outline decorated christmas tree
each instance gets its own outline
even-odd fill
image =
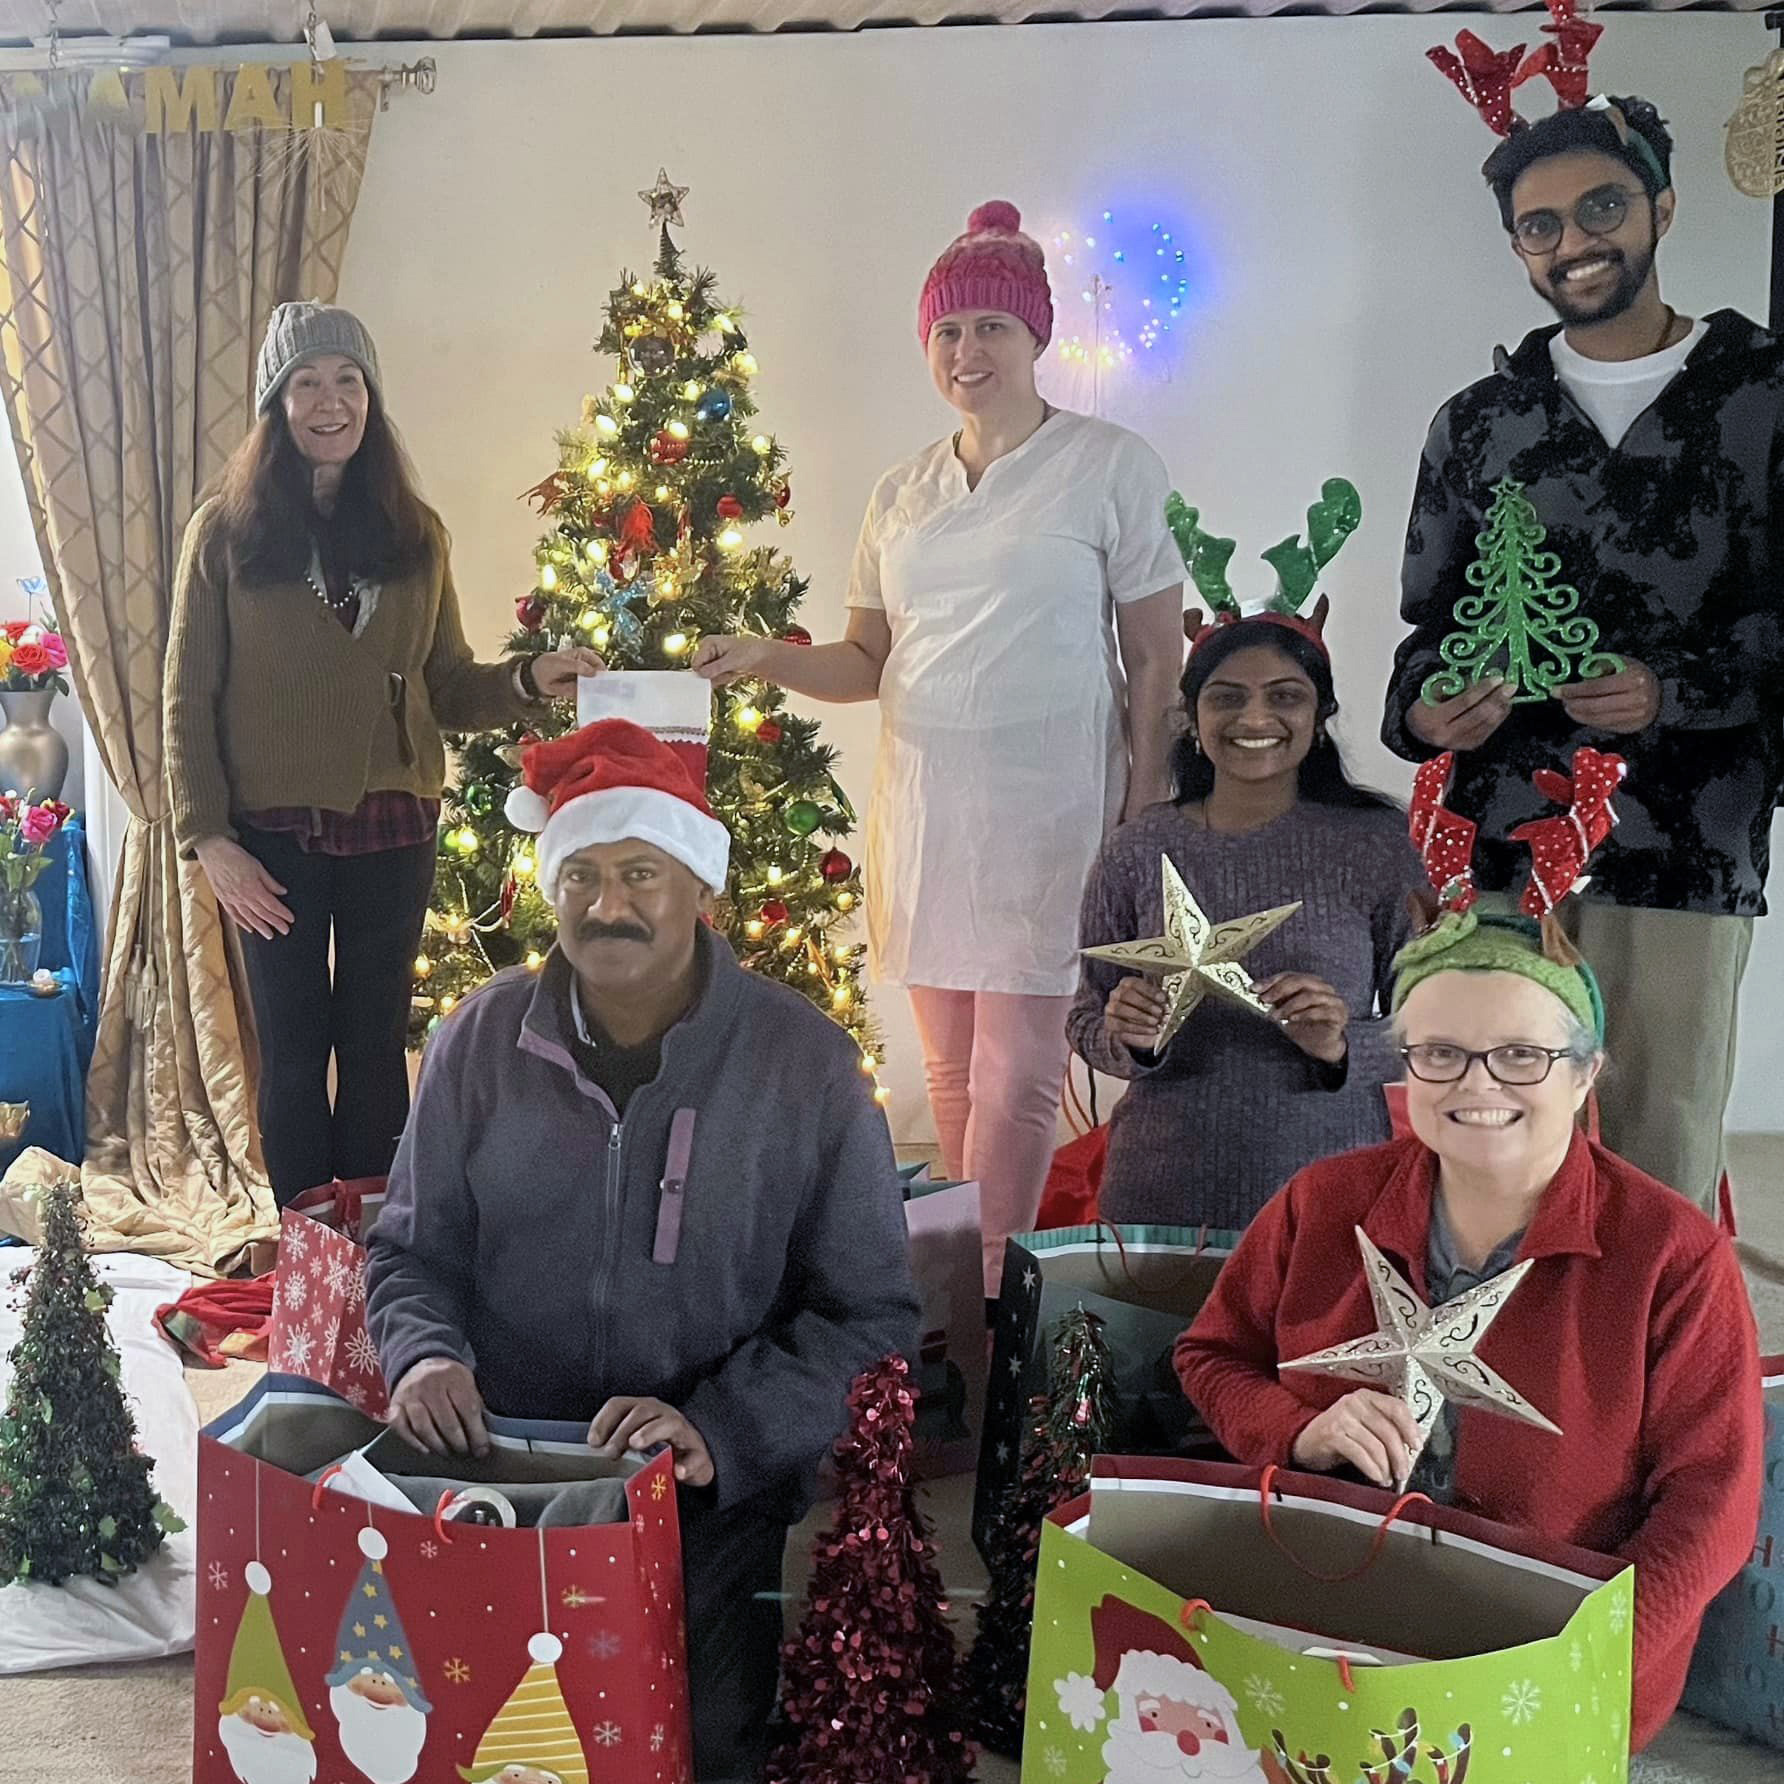
[[[967,1690],[974,1735],[993,1751],[1013,1756],[1021,1753],[1041,1529],[1051,1511],[1085,1489],[1093,1457],[1104,1446],[1110,1422],[1110,1358],[1100,1319],[1080,1308],[1066,1315],[1056,1326],[1049,1366],[1049,1391],[1031,1402],[1020,1477],[991,1531],[987,1551],[989,1585],[977,1614],[977,1634],[967,1661]]]
[[[1439,648],[1445,666],[1424,682],[1421,697],[1430,705],[1456,696],[1493,674],[1510,684],[1514,703],[1545,702],[1558,684],[1622,671],[1623,660],[1600,650],[1596,623],[1579,613],[1579,591],[1556,580],[1562,568],[1558,554],[1542,549],[1547,535],[1521,484],[1507,477],[1495,486],[1485,529],[1476,538],[1478,557],[1465,574],[1473,592],[1458,599],[1453,615],[1459,630],[1446,637]]]
[[[57,1585],[84,1574],[111,1585],[159,1549],[167,1533],[185,1527],[150,1484],[152,1461],[136,1450],[134,1427],[119,1381],[120,1361],[104,1323],[112,1292],[96,1280],[85,1254],[74,1189],[58,1185],[43,1192],[43,1243],[32,1265],[21,1339],[8,1358],[13,1369],[4,1417],[0,1417],[0,1585],[22,1580]]]
[[[841,1488],[831,1531],[816,1547],[805,1617],[783,1654],[782,1709],[792,1737],[768,1769],[770,1784],[968,1784],[973,1756],[959,1718],[959,1666],[937,1563],[911,1484],[914,1403],[907,1363],[894,1356],[859,1376],[849,1396],[851,1428],[835,1449]]]
[[[558,436],[558,468],[527,493],[551,524],[535,550],[535,585],[518,599],[510,651],[534,653],[574,642],[593,646],[614,670],[684,669],[703,634],[745,633],[810,643],[796,616],[808,587],[772,544],[750,542],[752,524],[790,519],[790,491],[781,444],[754,424],[754,361],[741,313],[721,301],[711,273],[687,270],[671,236],[685,192],[662,176],[645,198],[660,235],[655,271],[644,278],[626,272],[610,296],[598,349],[616,362],[616,380],[585,403],[580,425]],[[872,1075],[878,1049],[862,994],[863,948],[847,935],[862,894],[856,865],[840,845],[856,821],[816,722],[787,711],[779,689],[744,683],[715,693],[707,795],[733,836],[732,863],[717,920],[745,965],[792,985],[850,1030]],[[436,893],[416,971],[414,1037],[418,1039],[467,992],[501,967],[541,962],[555,935],[554,915],[534,884],[531,842],[508,827],[502,810],[525,744],[576,723],[568,705],[505,732],[452,738],[459,774],[447,791]]]

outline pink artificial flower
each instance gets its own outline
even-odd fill
[[[60,821],[52,809],[46,806],[40,805],[28,809],[21,819],[21,832],[26,842],[34,846],[42,847],[52,838],[60,826]]]
[[[43,646],[49,656],[52,668],[59,672],[66,669],[68,665],[67,649],[64,641],[60,635],[50,631],[43,637]]]

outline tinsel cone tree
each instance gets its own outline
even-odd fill
[[[831,1531],[816,1547],[806,1614],[783,1653],[782,1711],[791,1735],[768,1769],[769,1784],[968,1784],[974,1755],[961,1725],[958,1659],[936,1557],[911,1485],[914,1398],[905,1361],[894,1356],[860,1375],[849,1396],[850,1428],[835,1450],[840,1491]]]
[[[685,669],[702,635],[737,632],[811,643],[797,616],[808,586],[772,544],[750,538],[760,523],[790,521],[790,488],[781,444],[757,425],[752,388],[757,369],[741,313],[721,301],[709,271],[689,272],[669,233],[681,192],[661,180],[649,200],[661,243],[654,271],[644,278],[625,271],[609,297],[598,349],[617,364],[614,383],[585,401],[580,425],[558,436],[558,467],[527,494],[551,524],[536,548],[534,585],[518,598],[510,651],[534,653],[575,643],[593,646],[613,670]],[[856,822],[816,722],[788,711],[780,690],[750,682],[715,692],[707,793],[733,838],[730,873],[716,918],[745,966],[794,986],[852,1033],[870,1076],[879,1062],[862,987],[863,948],[848,935],[862,898],[858,867],[841,845]],[[496,969],[522,962],[538,966],[556,934],[553,913],[535,885],[532,841],[509,828],[502,811],[525,743],[575,725],[568,703],[521,728],[449,739],[459,770],[446,795],[436,893],[416,971],[414,1040]]]
[[[43,1192],[43,1243],[31,1267],[21,1339],[9,1356],[12,1372],[0,1433],[0,1584],[29,1581],[59,1586],[75,1576],[90,1576],[110,1585],[152,1556],[168,1534],[184,1526],[151,1485],[152,1461],[136,1449],[134,1425],[119,1382],[120,1360],[104,1324],[112,1292],[95,1278],[84,1250],[74,1190],[60,1185]]]
[[[1086,1488],[1092,1459],[1105,1444],[1111,1416],[1110,1357],[1099,1317],[1077,1308],[1058,1322],[1051,1345],[1048,1393],[1032,1400],[1019,1480],[992,1529],[987,1547],[988,1590],[977,1612],[977,1633],[965,1667],[973,1735],[990,1750],[1013,1757],[1021,1753],[1041,1530],[1048,1514]]]

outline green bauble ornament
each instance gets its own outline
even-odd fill
[[[799,800],[791,804],[782,816],[788,830],[795,835],[802,837],[810,836],[822,822],[822,811],[816,804],[808,800]]]
[[[469,812],[477,816],[487,816],[494,808],[494,797],[492,791],[487,785],[480,783],[470,783],[463,788],[462,803]]]

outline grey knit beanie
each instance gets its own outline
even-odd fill
[[[375,347],[368,331],[356,316],[344,309],[307,300],[280,304],[273,313],[259,353],[256,386],[256,412],[263,415],[273,406],[287,376],[303,361],[325,354],[338,354],[357,362],[373,392],[380,394],[380,375]]]

